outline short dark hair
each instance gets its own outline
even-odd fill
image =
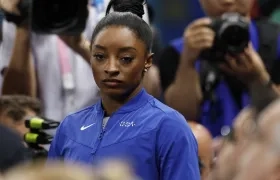
[[[142,18],[144,14],[144,0],[111,0],[108,5],[106,12],[106,16],[97,24],[92,35],[91,46],[92,49],[92,44],[99,32],[106,28],[110,26],[121,26],[126,27],[133,31],[137,37],[143,41],[148,51],[151,51],[152,45],[152,41],[153,37],[152,35],[152,31],[150,27]],[[111,12],[109,11],[113,8],[114,12],[109,13]]]
[[[7,96],[1,96],[0,99],[0,115],[3,116],[7,116],[14,120],[15,121],[20,121],[24,118],[25,114],[25,113],[24,109],[19,106],[18,104],[9,97]]]
[[[35,112],[38,116],[42,114],[42,109],[40,101],[36,98],[28,96],[20,95],[12,95],[11,97],[17,104],[23,108],[28,108]]]
[[[0,97],[0,114],[2,115],[4,114],[16,121],[19,121],[23,119],[26,113],[25,113],[24,109],[27,108],[31,109],[33,111],[38,115],[42,114],[41,113],[41,105],[39,101],[35,98],[29,97],[30,96],[18,95],[5,95]]]

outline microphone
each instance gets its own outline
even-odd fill
[[[52,142],[53,138],[54,137],[43,132],[34,133],[30,132],[24,135],[24,140],[26,143],[37,144],[45,145],[46,144],[50,144]]]
[[[25,120],[25,125],[27,128],[39,130],[41,129],[42,130],[53,129],[58,127],[60,123],[55,121],[44,118],[45,119],[37,117],[35,117]]]

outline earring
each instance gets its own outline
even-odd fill
[[[147,72],[149,70],[146,68],[145,67],[144,72]]]

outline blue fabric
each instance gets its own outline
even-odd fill
[[[188,3],[189,4],[188,8],[190,16],[191,19],[195,19],[200,18],[204,16],[205,16],[205,14],[203,10],[199,1],[200,0],[189,0]]]
[[[99,13],[104,12],[105,8],[104,0],[92,0],[92,4],[91,2],[92,6],[96,7],[97,12]]]
[[[221,132],[221,128],[224,126],[231,126],[235,117],[241,110],[237,105],[230,92],[228,85],[225,81],[221,81],[217,87],[216,86],[215,92],[218,96],[217,97],[218,99],[216,105],[210,105],[209,101],[204,102],[202,106],[202,113],[200,118],[198,121],[209,129],[213,137],[219,136]],[[254,49],[258,50],[259,48],[258,33],[257,28],[255,22],[250,23],[250,36]],[[171,44],[177,51],[181,53],[183,49],[183,38],[173,40]],[[243,107],[247,106],[250,101],[248,94],[244,92],[242,96],[242,103]],[[211,114],[210,108],[214,108],[219,114],[218,118],[214,122],[211,118]],[[278,51],[279,59],[280,57],[280,38],[279,36]],[[199,72],[199,61],[196,62],[196,67]]]
[[[143,89],[140,93],[133,98],[111,116],[104,130],[102,127],[104,113],[100,100],[97,104],[66,117],[59,127],[56,135],[51,145],[49,152],[49,160],[62,158],[66,161],[96,165],[95,164],[106,158],[123,158],[129,161],[139,177],[145,180],[181,180],[186,179],[199,180],[200,178],[198,155],[198,146],[195,138],[191,130],[183,116],[176,111],[163,104],[151,96]]]

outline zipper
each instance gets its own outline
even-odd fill
[[[101,127],[101,133],[100,131],[99,135],[97,139],[97,141],[98,145],[97,143],[96,147],[92,153],[94,155],[95,155],[99,148],[103,138],[105,131],[105,127],[103,130],[103,125],[102,127],[104,117],[104,113],[103,111],[101,125],[100,124]]]
[[[101,131],[99,135],[97,141],[98,141],[98,145],[97,143],[96,147],[92,153],[94,157],[95,153],[96,154],[99,149],[101,143],[103,139],[104,135],[106,131],[106,128],[107,126],[104,127],[104,130],[102,125],[104,124],[103,123],[104,116],[105,114],[103,110],[102,117],[102,122],[100,126],[101,126]],[[115,112],[111,114],[110,119],[113,117],[116,112]]]
[[[93,151],[93,155],[95,155],[99,149],[101,143],[105,132],[105,129],[104,131],[102,127],[102,130],[100,134],[99,133],[97,148],[96,146],[94,153]]]

